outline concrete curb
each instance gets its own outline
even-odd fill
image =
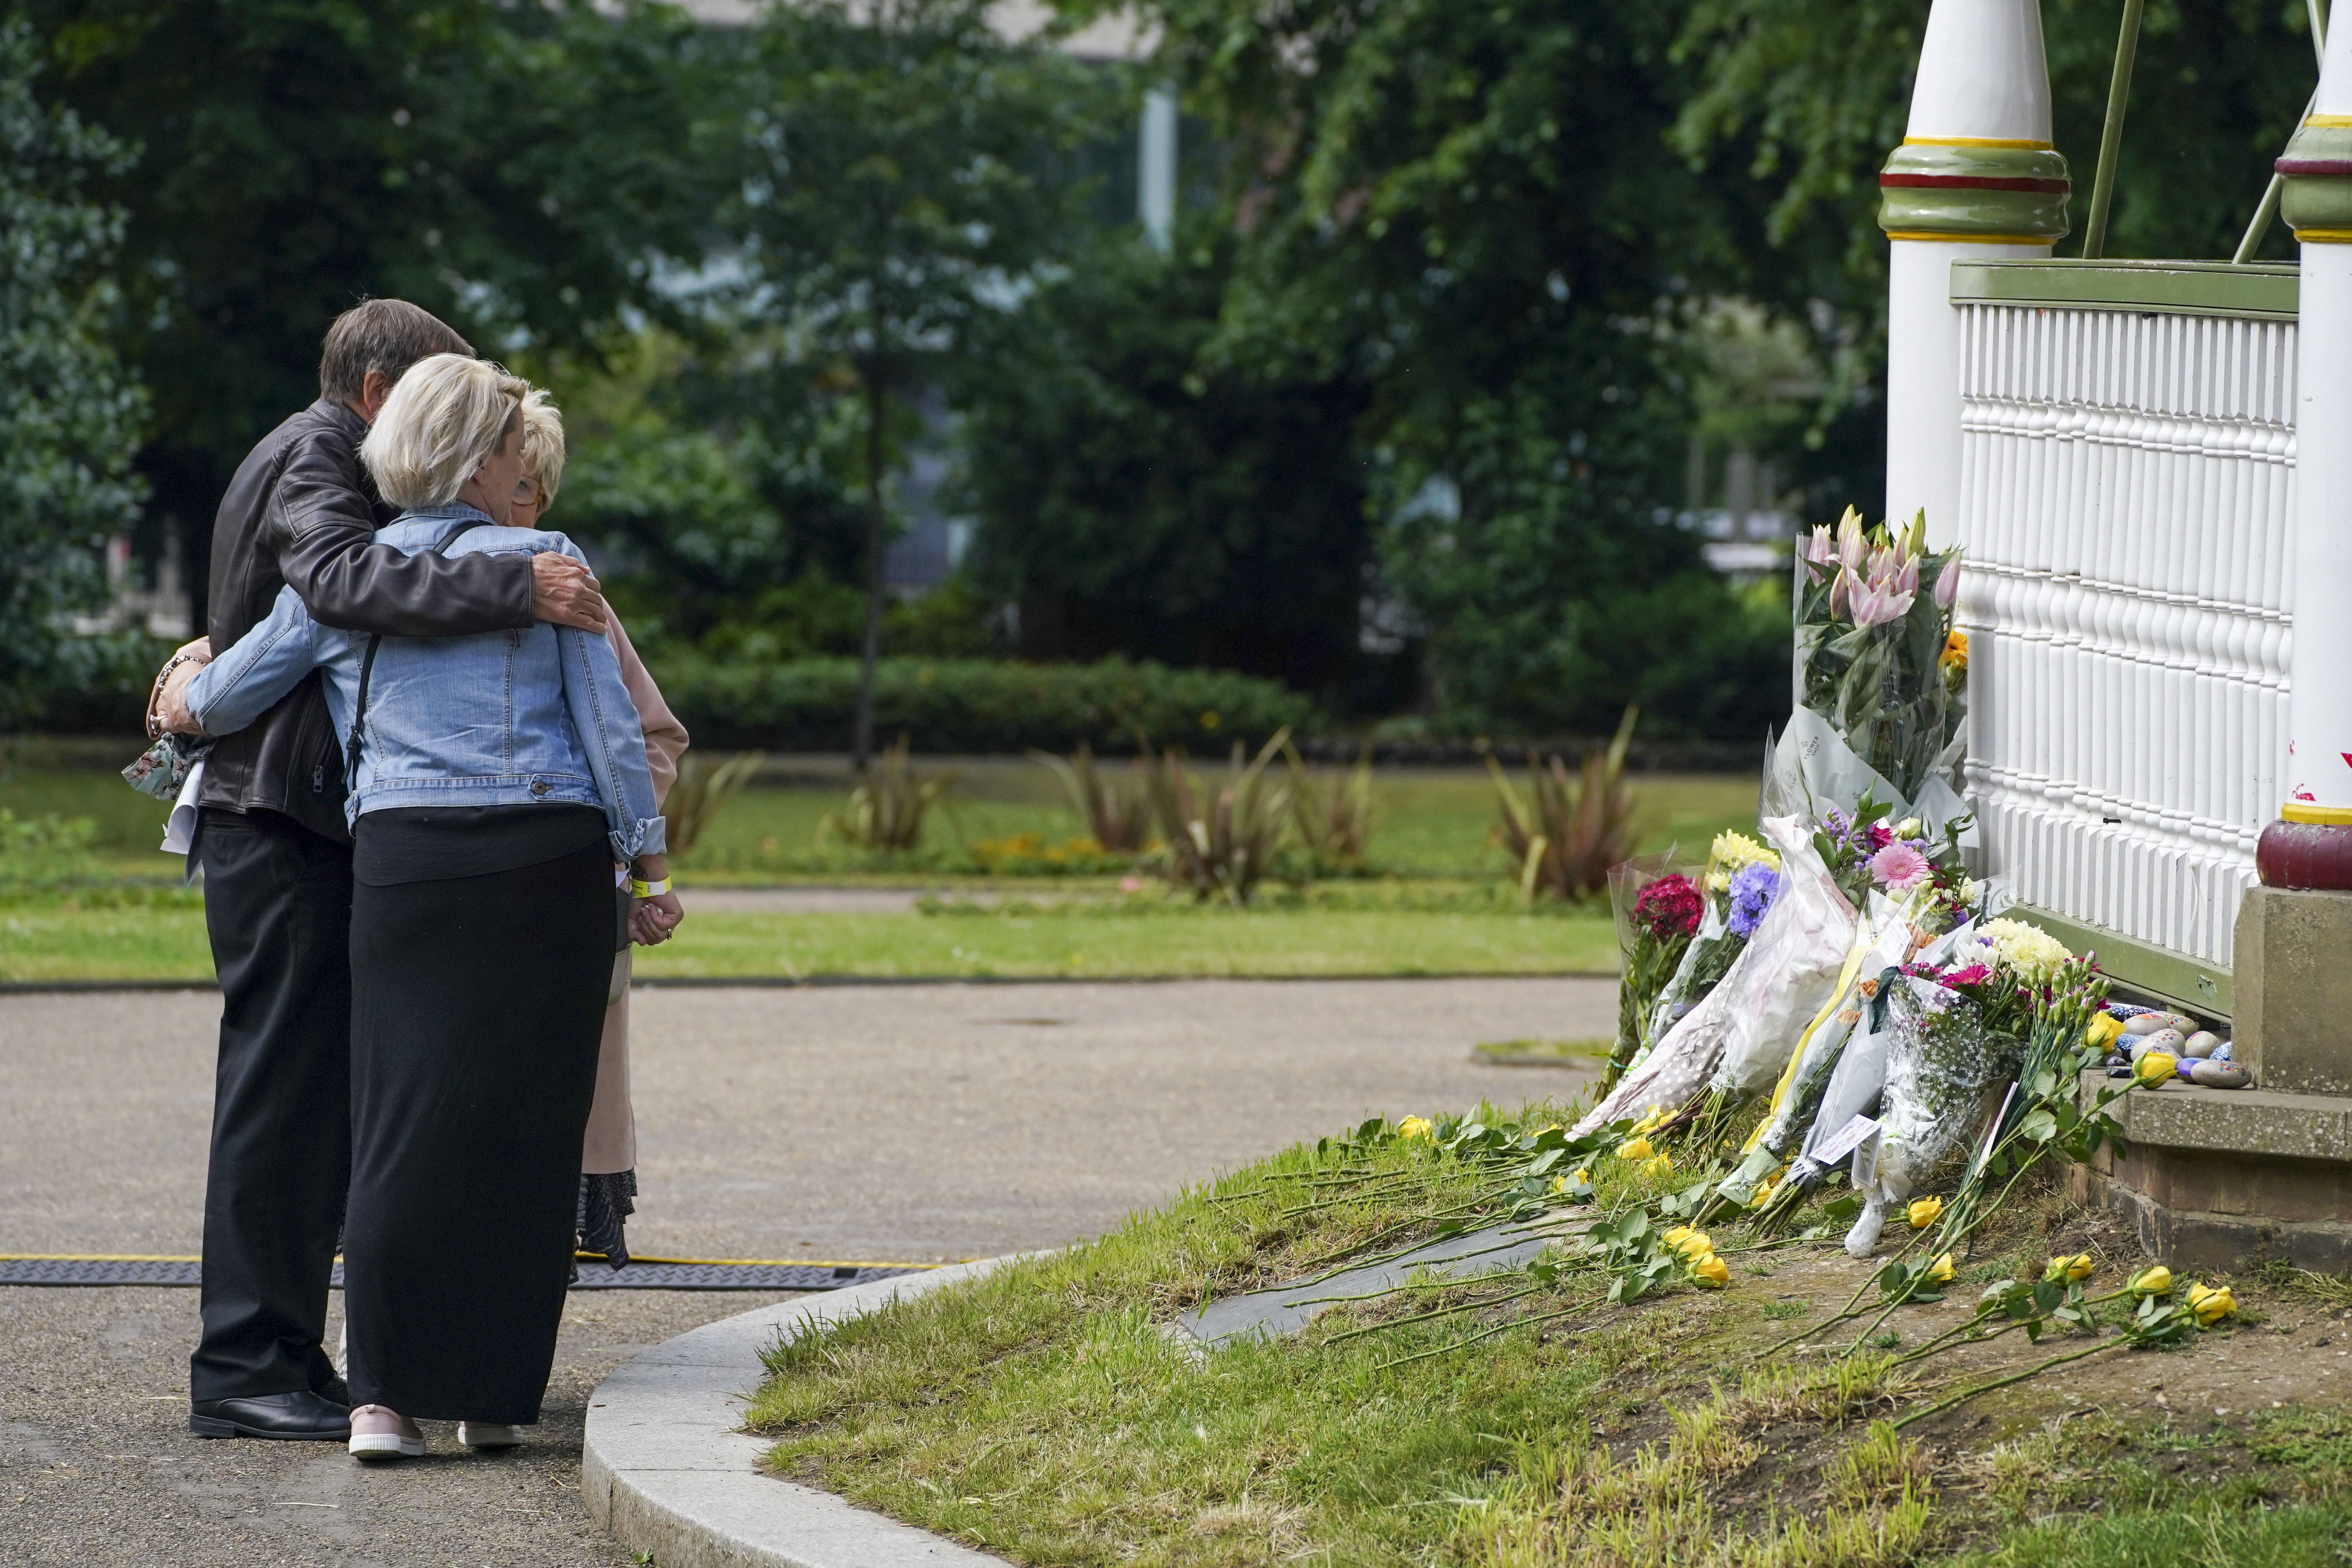
[[[761,1351],[816,1326],[855,1319],[895,1300],[977,1277],[1010,1260],[999,1258],[905,1276],[752,1310],[680,1335],[624,1363],[597,1388],[587,1414],[581,1489],[591,1517],[626,1550],[647,1554],[661,1568],[1000,1568],[1003,1561],[861,1509],[830,1493],[763,1475],[757,1466],[770,1441],[740,1433],[742,1406],[764,1375]]]

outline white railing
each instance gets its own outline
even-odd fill
[[[1963,468],[1958,532],[1969,563],[1957,615],[1970,637],[1969,784],[1988,871],[2004,878],[2018,900],[2218,966],[2229,964],[2240,893],[2254,883],[2254,839],[2277,808],[2284,738],[2292,594],[2286,573],[2294,479],[2295,328],[2291,320],[1957,300],[1962,319]]]

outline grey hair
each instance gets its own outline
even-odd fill
[[[566,458],[566,442],[562,415],[543,388],[532,388],[521,403],[523,458],[526,469],[538,481],[544,507],[551,505],[561,486]]]
[[[408,368],[430,354],[453,353],[472,357],[475,351],[466,340],[431,313],[408,301],[394,299],[368,299],[338,315],[324,337],[320,372],[320,396],[332,402],[356,405],[363,395],[366,374],[379,372],[395,384]]]
[[[421,360],[398,381],[361,447],[361,456],[386,500],[405,510],[446,505],[486,458],[503,447],[528,384],[494,363],[455,353],[439,353]]]

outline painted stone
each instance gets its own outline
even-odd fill
[[[2217,1089],[2238,1089],[2249,1088],[2252,1082],[2252,1074],[2243,1067],[2231,1061],[2218,1061],[2208,1059],[2188,1064],[2191,1068],[2191,1081],[2201,1086]]]
[[[2210,1058],[2222,1042],[2218,1036],[2209,1031],[2200,1030],[2189,1036],[2183,1044],[2182,1054],[2189,1058],[2201,1059]]]
[[[2137,1016],[2126,1021],[2123,1033],[2130,1037],[2144,1037],[2171,1026],[2168,1016],[2160,1014],[2148,1013]]]
[[[2149,1050],[2158,1050],[2178,1057],[2186,1039],[2179,1030],[2166,1028],[2146,1035],[2132,1042],[2131,1053],[2135,1060]]]
[[[2219,1061],[2229,1061],[2233,1059],[2233,1045],[2231,1041],[2224,1040],[2216,1047],[2210,1059]]]

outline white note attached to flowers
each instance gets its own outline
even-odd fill
[[[1856,1114],[1842,1128],[1812,1151],[1809,1157],[1824,1167],[1832,1167],[1879,1132],[1879,1122],[1873,1117]]]

